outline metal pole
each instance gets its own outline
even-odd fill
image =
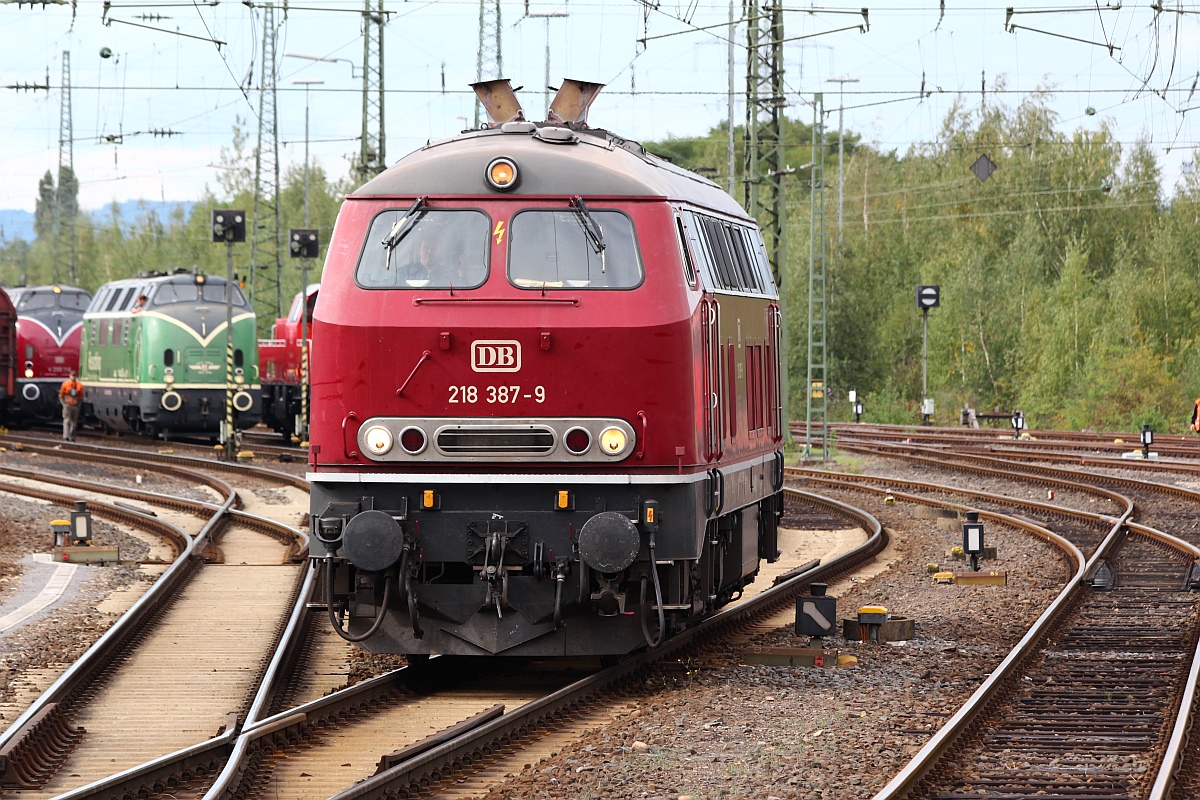
[[[843,126],[844,118],[844,83],[857,83],[859,79],[846,76],[828,78],[829,82],[839,82],[838,170],[838,242],[842,243],[843,227],[843,214],[844,180],[843,172],[844,144]]]
[[[301,397],[302,401],[300,425],[297,433],[303,443],[308,441],[309,419],[308,351],[307,306],[308,263],[309,259],[305,257],[301,259],[302,274],[301,347]],[[307,216],[305,222],[307,227],[308,222]]]
[[[734,1],[731,0],[729,7],[728,60],[728,88],[727,92],[728,114],[727,148],[728,168],[727,186],[729,194],[733,196],[735,184],[735,76],[734,69],[736,40],[736,22]]]
[[[550,100],[549,95],[550,65],[550,36],[549,29],[550,19],[547,15],[545,19],[545,69],[544,92],[544,107],[548,118],[548,113]]]
[[[927,381],[927,359],[928,309],[923,309],[923,360],[922,383],[922,406],[924,403],[924,399],[928,396]]]
[[[234,282],[233,277],[233,241],[227,241],[227,269],[225,293],[226,298],[226,375],[225,412],[225,431],[224,452],[227,460],[232,461],[236,459],[236,448],[233,417],[234,375],[234,360],[232,294]]]
[[[304,174],[304,225],[307,229],[309,225],[309,214],[310,210],[309,201],[309,180],[310,176],[309,157],[310,125],[309,110],[309,89],[306,85],[305,90],[306,109],[305,118],[305,150],[304,157],[305,161]]]

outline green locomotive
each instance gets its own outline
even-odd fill
[[[227,280],[181,269],[169,273],[154,272],[104,284],[98,291],[84,316],[80,358],[80,378],[86,389],[86,405],[93,418],[108,429],[151,435],[218,435],[225,416],[227,366],[226,361]],[[254,311],[236,284],[232,285],[234,391],[232,398],[235,429],[250,428],[261,419],[261,394]]]

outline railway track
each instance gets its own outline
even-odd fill
[[[283,641],[235,738],[227,734],[64,795],[64,799],[132,797],[159,792],[165,786],[192,786],[189,792],[209,798],[254,797],[328,792],[335,788],[340,796],[409,795],[517,751],[521,759],[529,759],[528,742],[582,714],[611,713],[611,704],[631,681],[640,681],[654,665],[669,661],[698,643],[744,625],[756,615],[774,614],[794,603],[793,599],[808,583],[871,558],[886,542],[882,531],[869,515],[810,495],[796,493],[832,513],[849,515],[873,532],[868,542],[834,562],[794,576],[651,651],[599,672],[578,667],[565,673],[562,661],[543,667],[527,664],[521,680],[506,680],[502,692],[482,691],[475,682],[499,671],[479,668],[479,660],[435,657],[426,664],[403,669],[295,707],[280,709],[281,690],[290,676],[302,671],[295,662],[296,640],[289,632],[302,630],[314,617],[309,601],[316,584],[315,571],[309,571]],[[472,720],[466,733],[429,736],[440,723],[465,721]],[[381,760],[380,731],[401,750]],[[223,763],[224,767],[212,783],[200,776]],[[507,713],[493,719],[485,714],[502,702]],[[367,750],[354,750],[365,742]]]
[[[1188,772],[1180,767],[1200,663],[1195,659],[1200,631],[1195,593],[1200,572],[1200,550],[1190,541],[1127,521],[1136,509],[1133,500],[1080,574],[1042,620],[966,704],[876,798],[1004,798],[1036,796],[1058,798],[1160,798]],[[1003,470],[1001,459],[907,445],[849,445],[853,449],[945,469],[993,475]],[[1195,508],[1200,496],[1179,487],[1091,473],[1087,480],[1120,487],[1144,509],[1142,516],[1171,524],[1179,516],[1177,511],[1156,511],[1154,506],[1183,501]],[[1008,468],[1026,480],[1067,482],[1065,471],[1023,461]],[[958,486],[947,490],[970,493]]]
[[[303,551],[303,534],[270,520],[235,510],[240,498],[225,482],[176,465],[161,468],[182,479],[191,478],[222,493],[222,503],[211,503],[77,480],[65,475],[6,467],[2,472],[12,480],[0,488],[70,507],[82,491],[92,498],[89,505],[97,515],[157,532],[172,542],[177,558],[145,595],[0,736],[0,785],[23,789],[26,793],[50,797],[205,737],[230,723],[245,704],[290,598],[295,594],[301,571],[295,563]],[[149,508],[166,508],[204,518],[195,533],[146,512]],[[106,504],[96,499],[104,494],[135,500],[142,506]],[[185,691],[198,675],[204,675],[204,692]],[[214,609],[243,608],[232,618]],[[69,494],[37,486],[55,484],[69,490]],[[79,453],[83,458],[97,458],[97,453]]]

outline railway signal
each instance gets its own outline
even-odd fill
[[[836,598],[826,595],[827,584],[813,583],[809,586],[810,595],[797,597],[795,630],[798,635],[806,635],[812,637],[836,635]]]
[[[979,521],[979,511],[968,511],[966,515],[966,522],[962,523],[963,551],[969,558],[972,571],[979,571],[979,557],[984,553],[984,536],[983,525]]]
[[[917,285],[915,293],[917,308],[921,310],[923,317],[923,360],[922,383],[922,425],[928,425],[934,412],[933,398],[928,397],[927,374],[928,313],[930,309],[940,305],[940,285]]]
[[[1019,439],[1022,431],[1026,425],[1024,416],[1022,411],[1017,410],[1012,413],[1011,424],[1014,430],[1014,439]]]
[[[1153,432],[1149,424],[1144,424],[1140,435],[1143,451],[1143,459],[1150,459],[1150,446],[1153,442]]]
[[[232,300],[234,282],[233,263],[233,244],[244,243],[246,239],[246,219],[244,210],[230,209],[213,209],[211,213],[211,226],[213,242],[225,242],[227,247],[227,271],[225,291],[226,305],[226,382],[225,415],[220,436],[224,449],[225,458],[230,461],[235,460],[236,452],[233,417],[234,375],[234,362]]]
[[[308,332],[307,328],[308,306],[308,267],[310,259],[318,257],[320,249],[319,229],[302,228],[289,230],[289,257],[301,259],[302,280],[301,343],[300,381],[301,385],[301,411],[295,422],[295,432],[301,443],[308,441]]]

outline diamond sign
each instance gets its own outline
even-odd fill
[[[985,154],[983,154],[971,165],[970,169],[975,176],[981,181],[986,181],[997,169],[997,165]]]

